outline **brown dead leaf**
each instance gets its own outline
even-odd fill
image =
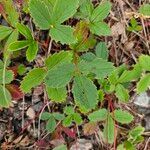
[[[31,106],[27,111],[26,114],[30,119],[34,119],[35,117],[35,112]]]
[[[24,147],[29,145],[31,140],[30,140],[28,136],[24,136],[26,137],[24,138],[20,141],[19,145]]]
[[[86,135],[86,136],[94,134],[96,132],[98,128],[97,123],[91,122],[86,124],[83,126],[84,135]]]

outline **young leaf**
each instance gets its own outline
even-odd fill
[[[137,84],[137,92],[140,93],[146,91],[150,85],[150,74],[145,74],[147,75],[143,76]],[[147,64],[147,66],[148,66],[148,65]]]
[[[90,17],[90,21],[93,22],[98,22],[104,20],[107,16],[108,15],[111,8],[111,3],[108,1],[104,1],[106,2],[103,2],[95,8],[91,16]]]
[[[115,126],[114,121],[111,116],[112,115],[108,115],[108,117],[106,123],[104,127],[104,136],[107,142],[111,144],[115,141],[114,140],[115,135],[114,130]]]
[[[1,84],[0,87],[0,107],[4,107],[8,108],[10,106],[11,102],[11,96],[9,92],[5,87],[5,90]]]
[[[68,115],[70,115],[74,114],[74,108],[71,106],[66,106],[64,109],[64,113]]]
[[[56,0],[54,5],[52,19],[53,25],[60,24],[67,20],[74,15],[77,10],[79,4],[78,0]]]
[[[32,17],[33,18],[35,23],[40,29],[45,30],[49,29],[51,24],[51,8],[47,8],[49,7],[47,6],[45,1],[43,0],[30,0],[29,3],[29,7],[30,13]]]
[[[41,116],[41,120],[49,120],[50,119],[52,115],[48,112],[43,112]]]
[[[150,66],[148,65],[150,62],[150,56],[146,55],[141,55],[139,58],[139,64],[141,65],[142,69],[147,70],[145,71],[150,71]]]
[[[145,129],[143,128],[145,127],[139,126],[136,127],[129,132],[129,136],[133,138],[134,139],[138,138],[137,137],[142,135]]]
[[[127,89],[125,89],[123,85],[119,84],[118,84],[115,89],[116,93],[115,94],[119,100],[123,102],[127,102],[129,99],[129,94]]]
[[[49,70],[45,79],[45,84],[49,87],[54,88],[58,88],[65,87],[70,81],[73,76],[74,70],[74,65],[71,63],[66,63],[68,64],[64,64],[60,65],[56,68]]]
[[[69,26],[61,25],[56,25],[55,27],[51,28],[50,33],[49,33],[53,40],[56,40],[54,41],[59,42],[60,40],[61,44],[70,44],[76,42],[76,39],[73,34],[74,30],[74,29]]]
[[[87,78],[83,76],[76,76],[74,80],[73,89],[73,94],[76,104],[81,110],[81,111],[86,112],[84,113],[91,111],[89,110],[94,109],[98,101],[98,96],[96,87],[92,82],[92,81]]]
[[[150,16],[150,4],[144,4],[140,7],[139,11],[142,15],[146,16]]]
[[[47,72],[46,71],[45,69],[41,68],[35,68],[33,69],[26,75],[21,83],[21,87],[20,87],[22,91],[26,93],[30,92],[31,88],[35,87],[40,84],[41,84],[41,83],[45,77]]]
[[[4,26],[1,26],[0,24],[0,41],[5,39],[7,36],[11,34],[13,30],[12,29],[12,28]]]
[[[11,43],[9,47],[9,51],[17,51],[22,49],[25,48],[30,45],[30,42],[25,40],[23,41],[18,41]]]
[[[95,23],[90,23],[89,27],[92,33],[99,36],[107,36],[111,35],[111,30],[109,26],[104,22],[93,22]]]
[[[31,32],[29,28],[23,24],[17,23],[16,27],[20,33],[26,37],[27,39],[31,39],[32,41],[33,38]]]
[[[54,116],[53,118],[52,114],[48,121],[46,125],[46,130],[50,132],[51,133],[55,130],[56,126],[56,122]]]
[[[94,113],[89,114],[89,117],[88,115],[89,120],[93,122],[102,121],[106,120],[107,116],[107,110],[105,109],[101,109],[97,111],[92,112]]]
[[[108,50],[105,42],[101,42],[97,44],[96,48],[95,52],[96,50],[96,56],[105,60],[109,59],[108,58]]]
[[[46,90],[48,94],[48,98],[52,101],[60,103],[60,102],[64,102],[66,99],[67,95],[67,91],[65,87],[59,88],[51,88],[47,86],[46,85]]]
[[[26,57],[29,62],[33,61],[36,57],[38,50],[38,43],[36,41],[32,41],[29,46],[26,52]]]
[[[118,122],[122,123],[123,124],[127,124],[131,122],[132,120],[133,122],[133,116],[128,112],[124,111],[120,109],[116,110],[114,112],[114,119]]]
[[[58,53],[56,53],[50,56],[45,60],[45,64],[48,69],[49,70],[53,68],[58,66],[59,65],[63,63],[70,63],[72,59],[73,56],[71,52],[67,51],[62,51]]]

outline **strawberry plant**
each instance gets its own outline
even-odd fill
[[[150,56],[146,55],[141,55],[136,63],[131,68],[124,64],[116,67],[116,65],[110,61],[108,46],[106,42],[99,37],[111,36],[111,30],[109,26],[106,22],[111,9],[111,3],[107,0],[102,1],[99,5],[95,5],[89,0],[32,0],[26,1],[23,5],[24,13],[31,17],[30,22],[30,26],[23,21],[12,0],[0,0],[2,8],[0,12],[7,23],[8,26],[0,25],[0,41],[2,46],[3,56],[3,61],[0,61],[0,74],[3,74],[0,78],[0,107],[8,108],[11,104],[11,95],[9,91],[11,89],[8,85],[15,79],[15,75],[13,71],[9,70],[9,63],[16,55],[24,55],[24,50],[26,60],[24,64],[20,63],[17,69],[17,74],[21,78],[20,89],[24,95],[27,94],[32,93],[33,89],[40,85],[44,88],[45,95],[44,96],[54,104],[60,104],[62,107],[61,112],[57,112],[53,109],[48,112],[42,110],[41,120],[46,121],[46,130],[51,133],[53,133],[60,123],[63,127],[79,126],[87,122],[98,124],[102,122],[102,128],[103,140],[115,146],[117,133],[117,124],[122,125],[131,123],[134,118],[132,114],[116,105],[115,104],[127,103],[130,98],[130,93],[129,89],[132,82],[137,81],[136,90],[137,94],[146,91],[150,85],[150,66],[146,65],[150,63]],[[134,129],[129,133],[129,137],[127,141],[123,143],[120,147],[128,144],[133,146],[141,140],[141,134],[144,129],[139,127]],[[142,28],[138,23],[134,17],[130,21],[130,25],[126,30],[136,32],[142,30]],[[149,16],[149,4],[141,6],[138,12],[142,15]],[[44,52],[47,54],[43,58],[43,63],[39,65],[36,64],[38,54]],[[40,35],[45,32],[48,33],[47,40],[43,45]],[[62,145],[54,149],[66,149],[66,145]],[[33,65],[35,66],[27,69],[25,64]],[[53,49],[52,45],[60,50]],[[45,46],[49,50],[45,50]],[[10,9],[12,10],[10,14]]]

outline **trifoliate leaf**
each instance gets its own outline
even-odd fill
[[[72,63],[68,63],[66,64],[62,64],[55,68],[48,71],[47,75],[45,79],[45,84],[49,87],[54,88],[58,88],[65,87],[70,81],[73,76],[74,70],[74,65]]]
[[[102,121],[106,120],[107,116],[107,110],[105,109],[101,109],[97,111],[92,112],[94,113],[89,114],[89,117],[88,115],[89,120],[93,122]]]
[[[150,71],[150,66],[147,64],[150,64],[150,56],[146,55],[141,55],[139,58],[139,63],[143,70]]]
[[[76,39],[73,34],[74,30],[74,29],[69,26],[61,25],[56,25],[55,27],[51,28],[50,33],[49,33],[53,40],[57,41],[55,42],[60,42],[62,44],[70,44],[76,42]]]
[[[6,88],[1,85],[0,86],[0,107],[4,107],[8,108],[10,106],[11,102],[11,96],[9,92]]]
[[[74,15],[77,10],[79,4],[78,0],[56,0],[54,5],[53,10],[52,21],[53,25],[60,24],[67,20]]]
[[[142,135],[145,129],[143,128],[145,127],[139,126],[136,127],[129,132],[129,136],[133,138],[134,139],[138,138],[137,137]]]
[[[150,16],[150,4],[144,4],[140,7],[139,11],[142,15],[146,16]]]
[[[90,23],[89,27],[92,33],[99,36],[107,36],[111,35],[111,30],[109,26],[104,22],[93,22],[95,23]]]
[[[97,22],[101,21],[106,18],[109,13],[109,12],[111,8],[111,3],[108,1],[104,1],[106,2],[103,2],[95,8],[90,17],[90,21],[93,22]]]
[[[104,136],[107,142],[111,144],[114,142],[115,135],[114,131],[115,125],[114,121],[111,116],[111,115],[106,116],[108,117],[106,121],[106,124],[104,126]]]
[[[76,76],[74,80],[73,89],[73,94],[75,101],[76,105],[82,110],[80,111],[86,112],[84,113],[91,111],[89,110],[94,109],[98,101],[98,96],[96,86],[92,83],[93,82],[84,76]]]
[[[30,30],[26,25],[18,23],[16,26],[16,27],[20,33],[26,37],[27,39],[31,39],[32,41],[33,38]]]
[[[25,48],[30,45],[30,42],[26,40],[22,40],[24,41],[18,41],[11,43],[9,47],[9,51],[17,51],[22,49]]]
[[[96,52],[96,56],[105,60],[109,59],[108,58],[108,50],[105,42],[101,42],[97,44],[95,52]]]
[[[11,34],[13,30],[12,29],[12,28],[4,26],[1,26],[0,24],[0,41],[5,39],[7,36]]]
[[[125,89],[123,85],[119,84],[118,84],[115,89],[116,93],[115,94],[119,100],[123,102],[127,102],[129,99],[129,93],[127,89]]]
[[[46,89],[48,96],[48,98],[52,101],[57,103],[58,101],[58,103],[63,102],[65,101],[67,96],[67,92],[66,87],[58,88],[51,88],[47,86],[46,85]]]
[[[141,93],[147,90],[150,85],[150,74],[147,74],[142,77],[141,78],[139,82],[137,84],[137,92],[140,93]],[[148,65],[147,64],[147,66],[148,66]]]
[[[26,52],[26,57],[29,62],[33,61],[36,57],[38,50],[38,43],[36,41],[32,41],[29,46]]]
[[[115,110],[114,113],[114,119],[118,122],[123,124],[127,124],[131,122],[131,120],[132,122],[134,117],[128,112],[124,111],[120,109],[117,110]]]
[[[45,64],[48,69],[49,70],[53,68],[58,66],[59,65],[63,63],[67,63],[68,61],[68,63],[71,62],[72,58],[73,60],[73,56],[71,52],[67,51],[62,51],[58,53],[56,53],[50,56],[45,60]]]
[[[51,25],[51,20],[52,8],[47,7],[50,5],[47,6],[44,0],[30,0],[29,3],[29,8],[31,16],[33,19],[35,23],[40,29],[45,30],[49,29]]]
[[[42,83],[42,82],[46,75],[47,71],[45,69],[41,68],[35,68],[33,69],[26,75],[21,83],[21,90],[26,93],[29,93],[31,90],[31,88],[35,87]]]

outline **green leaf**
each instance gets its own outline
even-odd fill
[[[20,64],[17,69],[18,74],[21,76],[27,71],[26,66],[22,64]]]
[[[67,20],[74,15],[77,10],[79,4],[78,0],[56,0],[54,5],[52,19],[53,25],[60,24]]]
[[[109,26],[104,22],[93,22],[95,23],[90,23],[89,27],[91,32],[96,35],[101,36],[107,36],[111,35],[111,30]]]
[[[98,102],[98,96],[96,87],[93,83],[92,81],[87,78],[83,76],[76,76],[74,80],[73,88],[72,92],[73,90],[73,94],[75,101],[76,105],[81,109],[81,111],[85,112],[85,113],[90,111],[90,110],[94,109]]]
[[[6,70],[5,75],[5,84],[9,84],[12,80],[13,82],[14,77],[14,73],[10,70]],[[4,70],[0,69],[0,75],[1,73],[0,80],[0,84],[3,84],[3,78],[2,73],[3,75],[3,71]]]
[[[57,41],[55,42],[60,42],[62,44],[70,44],[76,42],[76,40],[73,34],[74,30],[74,29],[69,26],[61,25],[56,25],[55,27],[51,28],[50,33],[49,33],[53,40]]]
[[[90,121],[95,122],[99,121],[103,121],[107,119],[107,114],[108,114],[106,109],[101,109],[97,111],[92,112],[94,113],[89,114],[88,118],[89,118]]]
[[[56,120],[61,121],[65,118],[64,114],[57,113],[53,113],[53,116]]]
[[[114,132],[115,124],[111,116],[112,115],[108,115],[108,117],[106,121],[106,124],[104,126],[104,133],[103,133],[105,138],[108,143],[112,144],[114,141],[115,133]]]
[[[104,1],[106,2],[103,2],[95,8],[91,16],[90,17],[90,21],[93,22],[97,22],[101,21],[107,17],[111,8],[111,3],[108,1]]]
[[[3,107],[8,108],[10,106],[11,102],[11,96],[9,92],[5,87],[4,89],[2,85],[0,85],[0,107]]]
[[[96,48],[95,52],[96,50],[96,56],[105,60],[109,59],[108,58],[108,50],[105,42],[101,42],[97,44]]]
[[[83,121],[81,115],[78,113],[74,113],[73,115],[73,119],[74,121],[77,125],[81,125]]]
[[[51,8],[49,8],[46,4],[45,0],[30,0],[29,3],[29,8],[31,17],[33,18],[35,23],[40,29],[45,30],[49,29],[51,25],[51,15],[52,11],[51,13]]]
[[[71,52],[69,51],[62,51],[58,53],[56,53],[50,56],[45,60],[45,64],[48,69],[49,70],[53,68],[58,66],[59,65],[63,63],[70,63],[73,58],[73,56]]]
[[[146,55],[141,55],[139,58],[139,64],[141,65],[142,69],[147,70],[145,71],[150,71],[150,66],[148,65],[150,62],[150,56]]]
[[[25,41],[18,41],[11,43],[9,47],[9,51],[17,51],[25,48],[30,45],[29,41],[23,40]]]
[[[150,85],[150,74],[147,74],[142,77],[141,78],[139,82],[137,84],[137,92],[140,93],[141,93],[147,90]],[[147,66],[148,66],[148,65],[147,64]]]
[[[21,83],[21,87],[20,87],[23,92],[28,93],[30,92],[31,88],[35,87],[42,83],[43,79],[45,78],[46,74],[47,73],[45,69],[41,68],[35,68],[33,69],[26,75]]]
[[[26,57],[29,62],[33,61],[36,57],[38,50],[38,43],[36,41],[32,41],[29,46],[26,52]]]
[[[118,80],[118,82],[123,83],[128,82],[132,82],[130,81],[136,80],[141,76],[142,70],[140,65],[138,64],[134,65],[134,66],[133,70],[129,71],[125,70],[122,74]]]
[[[20,33],[26,37],[27,39],[31,39],[32,41],[33,38],[31,32],[29,28],[23,24],[17,23],[16,27]]]
[[[46,90],[48,95],[48,98],[52,101],[57,103],[58,101],[58,103],[63,102],[66,100],[67,96],[67,92],[66,87],[58,88],[53,88],[46,86]]]
[[[63,145],[60,145],[54,148],[53,150],[67,150],[67,149],[66,145],[62,144]]]
[[[43,112],[41,116],[41,120],[49,120],[51,117],[53,115],[48,112]]]
[[[13,30],[12,29],[12,28],[4,26],[1,26],[0,24],[0,41],[4,40],[5,38],[11,34]]]
[[[89,62],[93,61],[96,57],[92,52],[88,52],[84,54],[80,57],[80,58],[88,62]]]
[[[139,126],[136,127],[129,132],[129,136],[133,138],[134,139],[138,138],[137,137],[142,135],[145,129],[143,128],[145,127]]]
[[[50,132],[51,133],[55,130],[56,126],[57,125],[54,117],[52,116],[51,116],[48,121],[46,125],[46,130]]]
[[[71,63],[66,63],[68,64],[64,64],[60,65],[56,68],[49,70],[45,79],[45,84],[50,87],[54,88],[58,88],[65,87],[70,81],[73,76],[74,70],[74,65]]]
[[[71,126],[73,120],[72,115],[70,115],[66,117],[63,121],[63,126],[67,127]]]
[[[127,89],[125,89],[123,85],[119,84],[118,84],[115,89],[116,93],[115,94],[119,100],[123,102],[127,102],[129,99],[129,94]]]
[[[107,61],[100,58],[95,58],[93,61],[89,62],[85,61],[81,61],[79,64],[79,68],[82,73],[86,74],[93,73],[95,74],[97,79],[106,77],[108,75],[114,70],[114,67],[112,63],[111,62],[107,62]]]
[[[139,11],[142,15],[146,16],[150,16],[150,4],[144,4],[140,7]]]
[[[66,106],[64,109],[64,113],[68,115],[70,115],[74,114],[74,108],[71,106]]]
[[[114,112],[114,119],[118,122],[123,124],[127,124],[133,121],[134,117],[128,112],[124,111],[120,109],[116,110]]]
[[[11,0],[0,0],[0,1],[4,8],[6,20],[11,26],[16,27],[16,23],[18,23],[19,19],[19,14],[15,8],[17,7],[15,6],[13,1]]]
[[[128,150],[136,150],[135,146],[133,145],[134,144],[128,141],[125,141],[124,144],[125,149]]]

